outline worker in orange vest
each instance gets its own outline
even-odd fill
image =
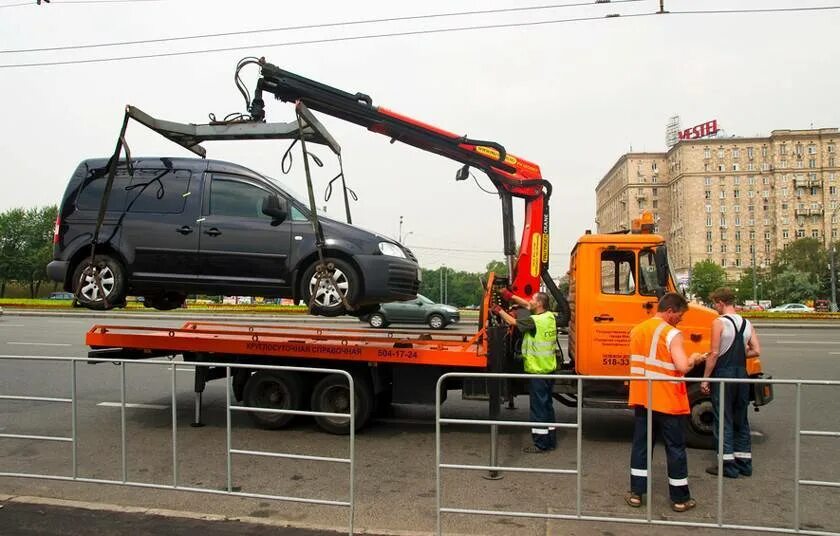
[[[665,444],[669,485],[669,492],[673,511],[684,512],[696,507],[696,501],[691,497],[687,479],[688,473],[684,426],[685,415],[690,413],[685,382],[678,380],[706,357],[700,354],[686,355],[682,335],[676,327],[689,307],[684,297],[675,293],[667,293],[659,301],[656,314],[633,328],[630,333],[631,361],[631,376],[643,378],[670,378],[670,381],[630,381],[629,403],[635,413],[635,424],[631,457],[631,490],[624,499],[632,507],[640,507],[647,488],[648,469],[647,464],[647,407],[652,411],[653,445],[659,436]],[[647,399],[650,382],[651,400]]]

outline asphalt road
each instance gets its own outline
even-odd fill
[[[379,532],[431,532],[435,528],[434,408],[398,406],[390,417],[377,420],[356,438],[356,527]],[[346,525],[346,509],[270,500],[231,498],[195,493],[25,479],[0,479],[0,494],[52,497],[91,502],[210,513],[237,519],[258,519],[315,528],[339,528]],[[725,523],[790,525],[792,521],[794,440],[793,388],[777,386],[775,403],[750,416],[754,431],[754,477],[724,481]],[[127,480],[171,485],[173,481],[171,369],[134,364],[127,366],[127,453]],[[634,516],[621,499],[626,490],[632,418],[626,410],[585,410],[583,418],[583,509],[587,515]],[[78,474],[92,478],[121,479],[119,372],[112,364],[78,366]],[[485,480],[479,471],[446,471],[443,480],[443,506],[513,511],[575,512],[574,476],[508,473],[500,480]],[[225,486],[225,389],[211,382],[205,395],[205,428],[190,428],[193,396],[191,370],[177,366],[177,468],[179,485],[218,490]],[[348,494],[347,466],[330,463],[236,455],[233,459],[233,486],[246,492],[346,501]],[[840,379],[840,329],[762,329],[764,368],[776,378]],[[0,317],[0,355],[85,356],[84,333],[94,322],[90,318]],[[348,455],[348,439],[319,432],[311,421],[301,418],[287,431],[267,431],[256,428],[246,415],[233,414],[233,448],[340,457]],[[510,516],[484,517],[449,514],[444,517],[445,533],[487,534],[649,534],[651,528],[623,525],[533,520]],[[70,392],[69,366],[22,361],[0,361],[0,394],[66,397]],[[0,401],[0,433],[67,436],[71,431],[68,406],[44,402]],[[1,439],[0,470],[70,475],[70,449],[67,443]],[[502,465],[572,469],[576,460],[574,431],[561,430],[557,452],[530,457],[520,451],[530,440],[521,428],[500,431],[499,460]],[[482,427],[446,426],[442,435],[443,463],[483,464],[489,461],[489,434]],[[716,519],[717,481],[702,470],[714,461],[712,452],[689,450],[690,484],[699,508],[680,518],[712,523]],[[802,429],[840,431],[836,388],[810,387],[802,392]],[[802,438],[801,474],[803,479],[840,480],[836,438]],[[836,491],[802,487],[802,526],[817,530],[840,530]],[[654,458],[654,516],[658,519],[675,519],[666,500],[664,457],[659,449]],[[483,418],[486,404],[451,398],[442,406],[445,417]],[[99,323],[179,326],[181,320],[119,319]],[[519,397],[514,410],[503,410],[505,420],[527,420],[527,398]],[[557,405],[558,420],[574,423],[574,410]],[[694,535],[709,531],[688,529]]]

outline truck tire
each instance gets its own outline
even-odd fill
[[[714,420],[714,416],[712,403],[710,395],[706,395],[701,392],[699,383],[694,382],[688,385],[688,394],[690,409],[686,424],[686,443],[688,447],[709,450],[715,448],[715,444],[713,432]]]
[[[300,410],[303,399],[303,380],[298,373],[283,371],[258,371],[249,377],[245,385],[244,394],[244,401],[246,406],[260,408]],[[290,414],[253,412],[248,412],[252,419],[259,427],[267,429],[278,429],[288,426],[295,416]]]
[[[349,397],[349,390],[346,377],[339,374],[331,374],[322,378],[315,386],[312,393],[311,404],[312,411],[318,411],[336,413],[349,413],[350,406]],[[363,427],[369,419],[373,409],[374,401],[372,386],[365,379],[354,376],[355,394],[355,427],[357,431]],[[350,434],[349,418],[321,416],[316,415],[314,418],[317,425],[323,430],[331,434],[342,435]]]

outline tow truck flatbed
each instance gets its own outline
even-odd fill
[[[192,353],[235,355],[251,355],[263,357],[342,360],[356,362],[446,366],[458,368],[486,368],[487,354],[481,331],[471,336],[389,330],[372,334],[369,329],[319,328],[282,325],[260,325],[188,321],[179,328],[109,325],[95,325],[86,333],[86,344],[93,349],[92,354],[105,349],[112,352],[122,350],[131,355],[150,355]]]

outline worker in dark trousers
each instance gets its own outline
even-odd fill
[[[746,367],[746,357],[760,355],[760,345],[758,337],[750,322],[736,313],[734,305],[735,297],[733,290],[725,287],[711,292],[710,299],[721,316],[715,319],[712,328],[711,351],[706,362],[704,377],[721,378],[748,378]],[[753,475],[750,428],[748,419],[749,385],[740,383],[719,383],[701,382],[701,390],[706,394],[711,393],[714,413],[714,433],[716,449],[719,444],[718,432],[721,416],[720,397],[721,389],[725,390],[723,413],[723,452],[717,454],[723,458],[723,475],[729,478]],[[718,464],[706,468],[708,474],[718,475]]]
[[[695,507],[697,502],[691,497],[688,484],[688,470],[684,428],[686,415],[690,412],[685,382],[680,379],[705,357],[700,354],[686,355],[681,332],[676,327],[689,307],[684,297],[675,293],[667,293],[660,299],[656,314],[633,328],[630,333],[630,372],[632,377],[647,378],[663,378],[669,381],[645,381],[631,380],[628,404],[634,409],[635,421],[631,455],[630,476],[631,491],[624,498],[630,507],[641,507],[646,490],[649,471],[647,464],[647,409],[651,409],[652,421],[653,446],[659,436],[663,439],[666,451],[669,494],[672,503],[671,508],[676,512],[684,512]]]
[[[522,351],[525,372],[531,374],[552,374],[556,369],[556,351],[557,347],[556,320],[554,313],[549,310],[549,297],[546,293],[538,292],[533,295],[530,301],[515,295],[508,289],[504,289],[499,293],[505,301],[528,308],[530,315],[519,319],[515,318],[497,304],[490,310],[510,326],[514,326],[523,334]],[[530,421],[551,423],[555,422],[552,394],[554,379],[532,378],[529,382],[530,410]],[[527,453],[542,453],[556,449],[556,431],[553,426],[535,427],[531,428],[533,445],[522,449]]]

